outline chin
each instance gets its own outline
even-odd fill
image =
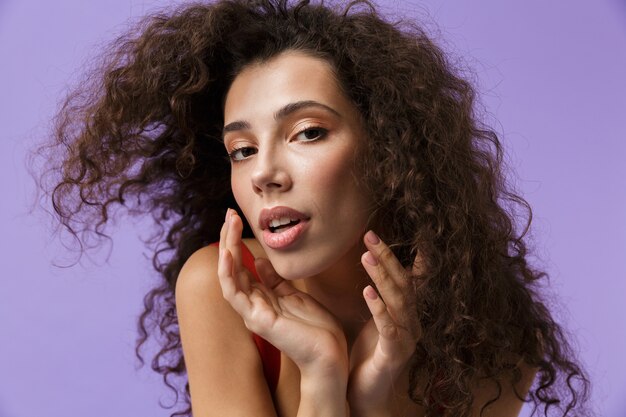
[[[305,251],[296,251],[289,253],[268,253],[268,258],[272,264],[278,275],[287,280],[295,280],[307,278],[326,272],[336,266],[346,255],[350,251],[351,247],[347,244],[346,247],[335,247],[333,248],[327,247],[323,250]]]
[[[318,263],[311,265],[302,262],[302,259],[286,259],[284,255],[278,255],[276,256],[269,256],[269,259],[278,275],[282,277],[283,279],[291,281],[310,277],[319,273],[325,269],[323,265]]]

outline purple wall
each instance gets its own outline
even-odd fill
[[[388,8],[401,14],[417,10],[439,24],[439,39],[473,68],[483,94],[483,100],[508,151],[510,163],[517,172],[516,183],[534,208],[534,244],[539,264],[550,272],[553,292],[560,298],[559,315],[577,338],[581,356],[594,379],[593,402],[600,416],[626,417],[626,330],[624,307],[626,300],[626,127],[626,6],[617,0],[504,2],[494,0],[475,2],[432,0]],[[119,227],[114,236],[115,244],[108,264],[59,269],[51,266],[52,259],[63,259],[63,248],[51,234],[50,219],[43,214],[29,212],[35,189],[24,167],[24,153],[44,133],[66,83],[80,73],[79,66],[104,43],[122,30],[126,21],[167,2],[59,0],[55,2],[0,0],[0,184],[2,188],[0,258],[5,272],[0,287],[0,417],[148,415],[167,416],[157,403],[172,404],[173,396],[147,368],[137,371],[134,356],[135,318],[141,309],[141,300],[154,276],[137,236],[141,225]]]

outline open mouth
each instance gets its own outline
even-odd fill
[[[262,239],[268,248],[276,250],[286,250],[296,242],[301,239],[306,232],[310,219],[303,214],[287,207],[279,207],[271,210],[262,211],[260,217],[260,227],[263,231]]]
[[[279,219],[271,220],[269,227],[270,233],[279,233],[292,227],[300,223],[302,221],[299,219],[294,220],[287,218],[283,218]]]

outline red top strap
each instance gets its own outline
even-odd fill
[[[253,333],[252,336],[261,357],[263,367],[264,375],[271,393],[273,396],[277,386],[280,370],[281,358],[281,352],[275,347],[267,341],[259,336]],[[257,281],[261,282],[254,264],[254,256],[242,241],[241,249],[242,251],[242,262],[245,268],[249,270]],[[213,246],[219,246],[218,241],[210,245]]]

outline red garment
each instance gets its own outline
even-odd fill
[[[280,370],[281,356],[281,352],[275,347],[267,341],[259,336],[253,333],[252,336],[260,355],[262,362],[264,374],[269,388],[272,395],[275,393],[278,381]],[[249,270],[257,281],[261,282],[254,264],[254,256],[242,241],[241,249],[242,251],[242,262],[245,268]],[[215,242],[210,246],[219,246],[219,242]]]

